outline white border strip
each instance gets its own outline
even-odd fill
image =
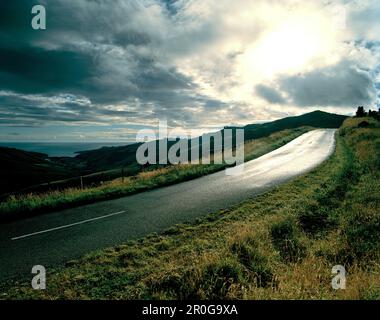
[[[117,215],[127,212],[125,211],[121,211],[119,212],[118,212],[99,217],[95,218],[89,219],[82,221],[66,225],[45,230],[32,233],[15,237],[11,238],[12,241],[21,239],[49,232],[62,229],[67,228],[86,223],[93,221],[98,220]]]

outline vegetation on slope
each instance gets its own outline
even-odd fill
[[[21,189],[31,185],[35,185],[49,181],[57,180],[66,178],[76,173],[72,169],[49,160],[46,154],[44,154],[33,152],[29,152],[11,148],[0,147],[0,194]]]
[[[136,160],[136,151],[140,144],[136,143],[119,147],[104,147],[100,149],[80,152],[75,158],[60,157],[49,158],[45,155],[40,155],[14,149],[0,148],[0,162],[1,166],[0,195],[11,192],[17,192],[17,194],[38,193],[76,187],[82,184],[86,186],[97,186],[105,181],[109,181],[122,176],[134,176],[143,170]],[[338,128],[346,118],[346,116],[317,111],[299,116],[286,118],[262,124],[249,125],[245,127],[245,141],[267,137],[272,134],[283,130],[294,129],[305,126],[319,128]],[[177,142],[168,141],[168,149]],[[202,139],[207,136],[212,134],[202,135]],[[153,164],[150,169],[157,168]],[[28,158],[33,158],[29,163]],[[8,154],[11,150],[12,154]]]
[[[90,254],[80,260],[67,263],[65,267],[49,272],[46,291],[33,291],[28,283],[11,283],[4,286],[2,298],[83,299],[248,299],[380,299],[380,214],[379,210],[380,192],[379,166],[380,152],[380,124],[374,120],[368,119],[369,127],[361,128],[362,119],[348,119],[337,134],[337,147],[333,156],[317,169],[252,200],[247,201],[231,209],[214,213],[191,225],[182,225],[171,228],[161,235],[154,235],[116,247]],[[331,268],[342,263],[347,269],[347,290],[334,291],[331,287]]]
[[[305,126],[319,128],[339,128],[347,116],[333,114],[320,111],[316,111],[299,116],[286,118],[262,124],[255,124],[244,127],[245,133],[245,140],[248,141],[255,139],[266,137],[272,134],[283,130],[294,129]],[[123,147],[104,148],[97,150],[81,152],[76,158],[93,170],[105,170],[123,167],[135,163],[135,155],[139,144],[135,144]],[[168,144],[168,148],[176,142],[169,142]],[[205,138],[208,134],[203,135]]]
[[[10,196],[7,200],[0,203],[0,222],[9,221],[34,215],[52,211],[120,197],[154,188],[173,184],[196,178],[202,176],[224,169],[226,165],[212,165],[181,165],[171,166],[149,171],[141,172],[134,176],[128,177],[124,179],[120,178],[107,182],[95,187],[78,188],[71,188],[43,193],[30,193],[26,195]],[[273,134],[268,137],[250,141],[245,144],[245,157],[247,161],[258,157],[282,146],[311,129],[309,126],[300,128],[278,132]]]
[[[275,121],[261,124],[254,124],[248,125],[244,127],[245,131],[245,136],[247,140],[261,138],[279,130],[290,129],[305,126],[310,126],[318,128],[339,128],[342,124],[347,118],[347,116],[329,113],[321,111],[315,111],[310,113],[304,114],[299,116],[283,118]]]

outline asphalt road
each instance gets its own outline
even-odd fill
[[[138,238],[154,232],[160,232],[175,224],[193,221],[198,217],[229,207],[315,168],[331,155],[335,147],[334,137],[335,129],[311,131],[299,137],[288,144],[272,152],[245,164],[243,172],[239,175],[229,176],[223,171],[194,180],[118,199],[61,211],[7,224],[0,225],[0,280],[16,277],[31,277],[31,270],[34,265],[55,266],[83,255],[91,251],[122,243],[128,240]]]

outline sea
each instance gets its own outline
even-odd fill
[[[20,149],[20,150],[37,152],[46,154],[50,157],[72,157],[76,156],[78,151],[85,151],[98,149],[103,147],[124,146],[130,144],[126,142],[0,142],[0,147],[6,147]]]

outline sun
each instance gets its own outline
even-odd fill
[[[275,31],[266,38],[263,41],[259,50],[259,57],[260,61],[265,61],[269,73],[286,71],[298,68],[303,65],[313,57],[319,51],[320,45],[318,35],[307,28],[300,28],[290,25]]]
[[[249,72],[258,73],[263,76],[270,77],[282,73],[290,73],[297,72],[303,69],[317,57],[323,55],[327,50],[331,42],[331,38],[322,20],[299,18],[295,18],[278,24],[275,28],[268,32],[251,48],[246,52],[246,62]]]

